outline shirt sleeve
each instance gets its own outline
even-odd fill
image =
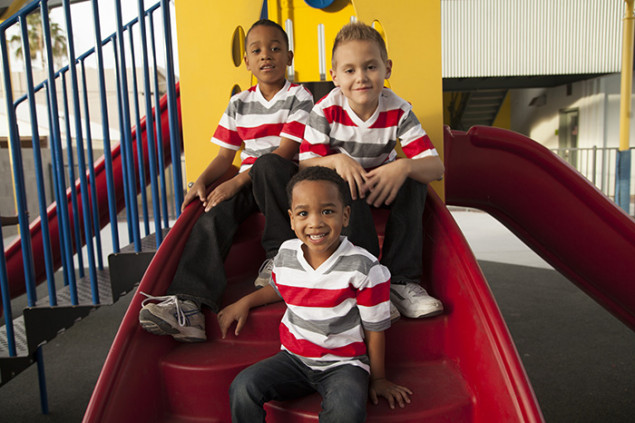
[[[358,288],[357,301],[360,316],[364,329],[374,331],[382,331],[390,328],[390,272],[386,267],[376,262],[370,269],[368,273]]]
[[[233,150],[239,150],[242,144],[242,140],[238,133],[236,123],[236,104],[233,97],[221,118],[221,119],[212,137],[211,142],[220,146]]]
[[[286,138],[290,139],[299,143],[302,142],[308,117],[313,107],[313,97],[303,86],[299,86],[295,95],[293,103],[287,119],[281,131],[280,136]]]
[[[304,134],[304,138],[300,147],[300,161],[318,157],[324,157],[330,154],[330,125],[319,102],[313,108],[309,116]]]
[[[429,137],[421,125],[415,114],[409,109],[402,117],[397,130],[397,136],[400,140],[403,152],[408,158],[417,159],[432,156],[439,156]]]

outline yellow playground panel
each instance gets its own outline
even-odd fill
[[[178,42],[184,146],[187,182],[195,180],[217,153],[218,147],[209,142],[232,93],[248,88],[253,83],[251,75],[245,68],[242,58],[244,51],[244,36],[251,24],[261,17],[262,12],[287,30],[294,53],[294,61],[288,76],[296,83],[311,83],[330,80],[331,52],[335,35],[343,25],[354,19],[373,25],[386,39],[389,57],[393,62],[393,71],[388,84],[396,93],[412,103],[415,112],[441,155],[443,154],[443,104],[442,100],[440,2],[436,0],[403,0],[389,5],[383,0],[269,0],[264,3],[260,0],[204,1],[176,0],[176,18]],[[434,185],[437,192],[442,193],[442,183]]]

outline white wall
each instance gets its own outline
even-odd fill
[[[511,104],[511,129],[528,136],[549,148],[558,148],[559,111],[565,109],[579,108],[579,126],[578,147],[583,148],[596,146],[617,147],[619,143],[619,120],[620,74],[612,74],[604,77],[573,83],[571,87],[571,94],[567,95],[567,85],[550,88],[525,89],[511,90],[510,94]],[[529,106],[533,98],[544,96],[544,104]],[[635,145],[635,119],[631,125],[631,145]]]

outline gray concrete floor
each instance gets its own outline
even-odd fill
[[[635,334],[560,275],[497,222],[484,213],[454,210],[453,214],[464,233],[481,266],[510,330],[547,422],[635,422]],[[43,347],[50,408],[48,416],[40,413],[36,366],[32,366],[0,389],[0,422],[80,422],[110,346],[132,296],[128,294],[112,306],[100,308]]]

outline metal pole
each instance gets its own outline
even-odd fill
[[[631,163],[631,153],[629,149],[629,145],[632,85],[633,52],[634,38],[634,27],[635,16],[633,8],[635,0],[626,0],[626,6],[623,21],[623,39],[622,58],[620,108],[620,143],[617,158],[616,181],[616,203],[628,213],[630,212],[630,185]]]

